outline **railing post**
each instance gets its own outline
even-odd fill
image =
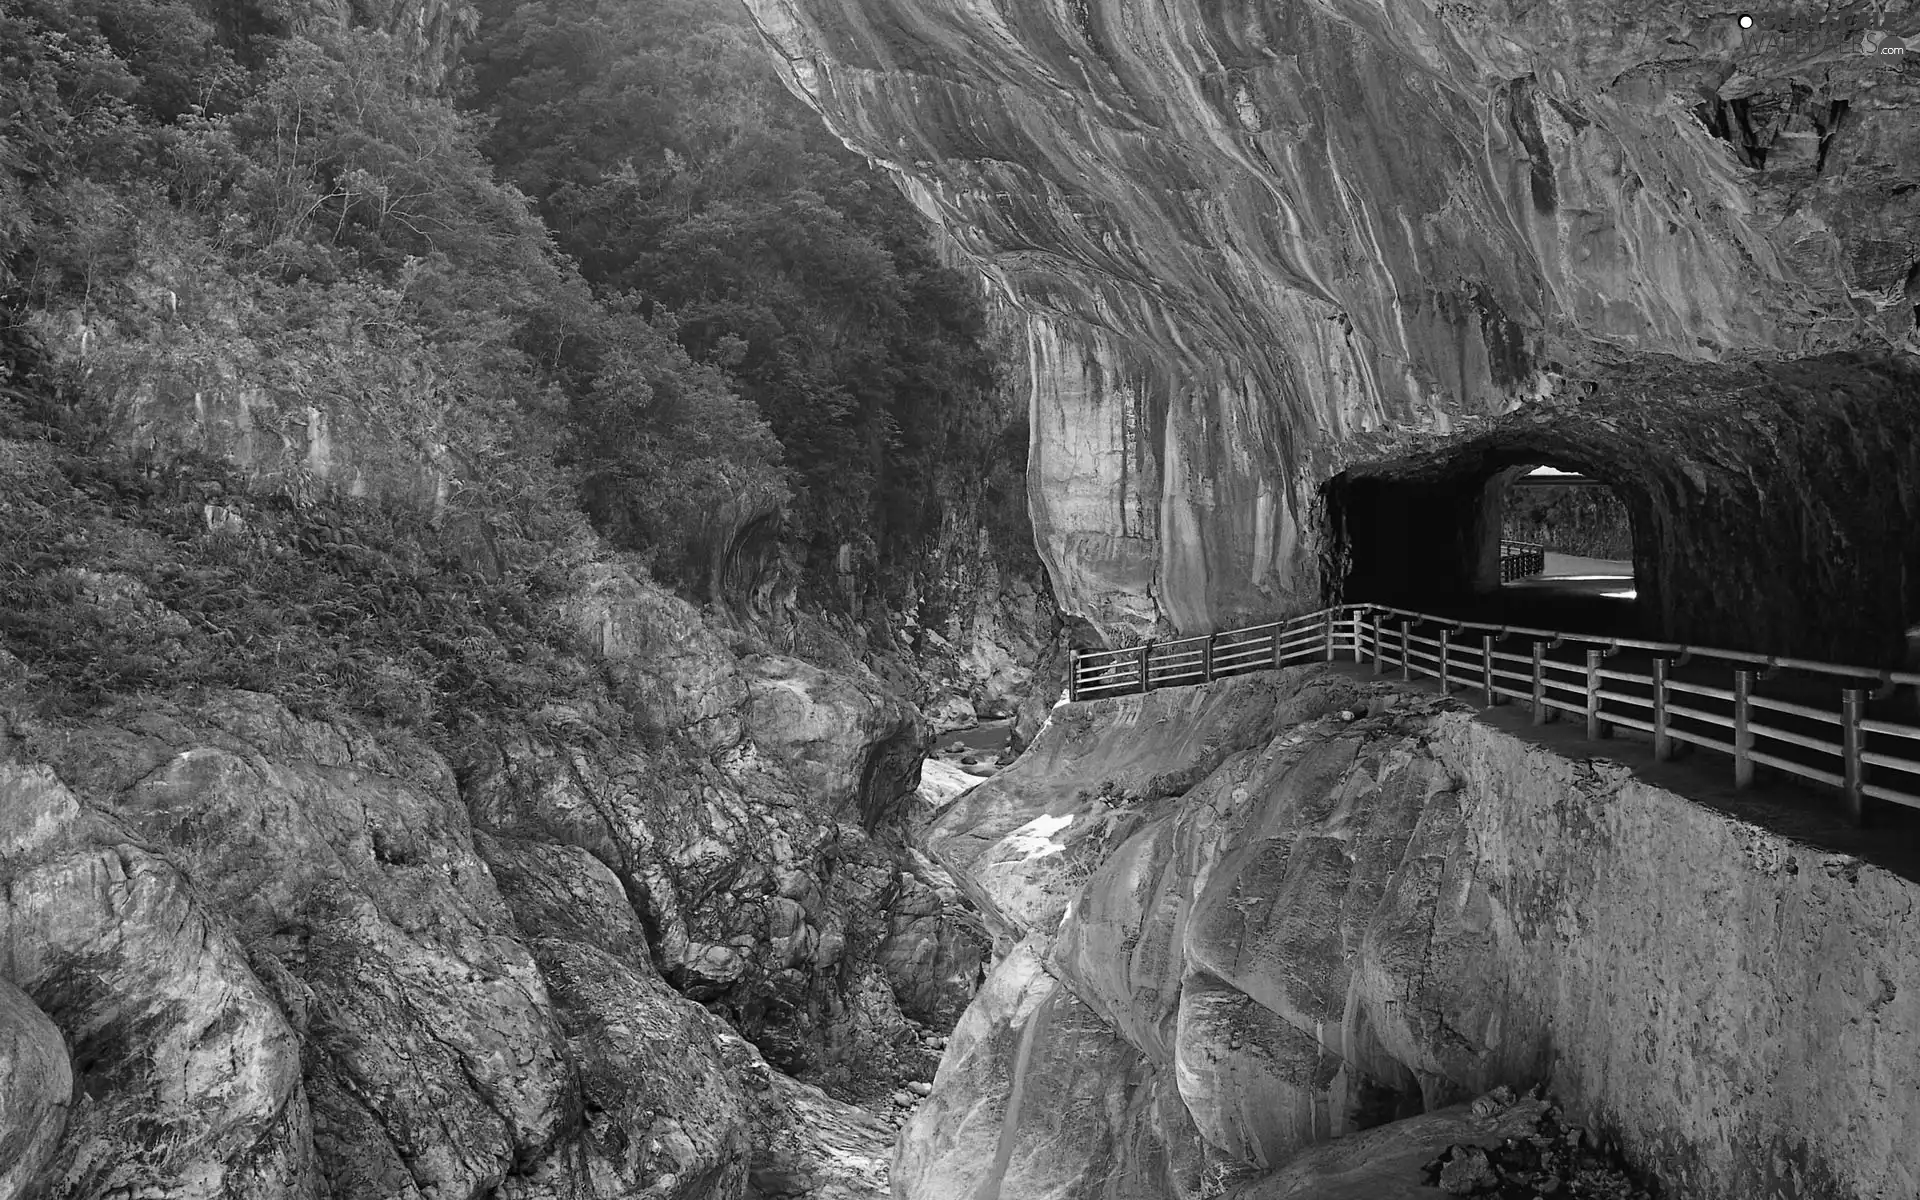
[[[1864,824],[1864,798],[1865,766],[1863,762],[1863,731],[1861,727],[1865,696],[1864,689],[1844,689],[1842,693],[1843,703],[1843,804],[1845,817],[1851,825],[1860,826]]]
[[[1324,649],[1325,661],[1331,663],[1335,658],[1335,619],[1334,610],[1330,608],[1325,612],[1324,637]]]
[[[1363,647],[1361,635],[1362,610],[1356,609],[1351,613],[1354,659],[1356,666],[1363,661]]]
[[[1141,644],[1139,656],[1139,674],[1140,694],[1146,694],[1149,690],[1150,657],[1153,644],[1152,639]]]
[[[1209,633],[1203,645],[1202,668],[1203,682],[1211,682],[1213,678],[1213,661],[1215,640],[1218,633]]]
[[[1499,699],[1496,690],[1495,659],[1494,657],[1495,635],[1490,632],[1482,635],[1484,700],[1487,707],[1497,706]]]
[[[1734,673],[1735,682],[1734,713],[1734,783],[1736,788],[1746,788],[1752,785],[1754,774],[1754,765],[1750,756],[1754,738],[1750,728],[1750,699],[1754,671],[1737,669]]]
[[[1409,618],[1403,618],[1400,627],[1400,661],[1401,677],[1403,681],[1411,680],[1411,672],[1409,648],[1410,644],[1410,627],[1413,621]]]
[[[1600,671],[1606,652],[1598,649],[1589,649],[1586,653],[1586,699],[1587,705],[1586,722],[1587,726],[1586,735],[1589,740],[1600,740],[1611,736],[1611,724],[1601,719],[1600,713],[1602,681]]]
[[[1068,685],[1068,698],[1070,702],[1077,702],[1079,698],[1080,678],[1080,661],[1081,651],[1077,648],[1070,648],[1070,661]]]
[[[1372,673],[1376,676],[1384,675],[1384,639],[1382,615],[1376,610],[1373,615],[1373,647],[1374,653]]]
[[[1654,756],[1657,761],[1667,761],[1673,757],[1673,740],[1668,731],[1667,700],[1667,681],[1670,661],[1662,656],[1656,655],[1653,659],[1653,740]]]
[[[1547,720],[1547,710],[1545,702],[1545,676],[1543,662],[1543,643],[1533,639],[1531,659],[1532,664],[1531,717],[1531,724],[1537,726],[1545,724]]]
[[[1449,671],[1451,627],[1443,625],[1439,632],[1439,681],[1441,694],[1445,696],[1450,694],[1450,682]]]

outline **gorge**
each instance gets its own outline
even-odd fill
[[[1590,476],[1625,507],[1636,593],[1608,633],[1894,669],[1920,616],[1920,41],[1910,0],[1785,0],[1735,12],[1665,0],[745,0],[296,1],[4,0],[0,42],[0,1199],[659,1200],[1418,1200],[1448,1146],[1529,1139],[1546,1104],[1658,1196],[1696,1200],[1907,1200],[1920,1194],[1920,822],[1889,801],[1854,829],[1818,789],[1731,789],[1697,768],[1334,662],[1074,703],[1062,689],[1075,657],[1368,602],[1522,623],[1500,581],[1501,489],[1539,464]],[[1544,1196],[1609,1196],[1598,1177],[1524,1180]]]
[[[1762,5],[1741,13],[1674,4],[1312,2],[1009,4],[963,0],[749,0],[793,87],[848,143],[888,168],[1025,319],[1033,380],[1030,488],[1036,537],[1062,611],[1088,622],[1096,645],[1208,633],[1345,600],[1467,615],[1487,611],[1503,473],[1546,462],[1609,484],[1631,515],[1636,596],[1629,624],[1606,633],[1895,667],[1919,610],[1920,73],[1882,48],[1920,18],[1907,4]],[[1415,1195],[1377,1175],[1337,1192],[1338,1157],[1269,1176],[1311,1144],[1508,1085],[1548,1082],[1658,1170],[1674,1195],[1906,1197],[1920,1185],[1911,1153],[1914,1009],[1897,1013],[1914,925],[1911,869],[1859,866],[1868,841],[1774,840],[1775,819],[1722,808],[1648,819],[1635,778],[1584,750],[1544,753],[1327,679],[1243,701],[1234,683],[1061,710],[1028,757],[936,818],[928,842],[1010,943],[962,1025],[896,1161],[896,1196]],[[1888,889],[1861,921],[1787,895],[1815,845],[1827,878]],[[1822,982],[1779,982],[1780,966],[1810,960],[1819,979],[1872,981],[1820,1013]],[[1335,708],[1373,714],[1347,732],[1324,725]],[[1716,843],[1712,865],[1667,859]],[[1830,1103],[1808,1099],[1834,1085],[1863,1090]],[[1866,1034],[1866,1060],[1833,1043]]]

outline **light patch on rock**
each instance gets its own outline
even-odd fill
[[[1054,841],[1052,836],[1072,825],[1074,818],[1070,815],[1054,816],[1042,815],[1016,830],[1003,841],[1002,846],[1007,855],[1030,859],[1061,853],[1067,848],[1065,843]]]
[[[920,799],[935,811],[941,810],[979,783],[979,779],[967,772],[957,764],[936,758],[929,758],[923,763],[918,794]]]

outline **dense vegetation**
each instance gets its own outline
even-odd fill
[[[1503,537],[1539,543],[1547,548],[1567,554],[1629,561],[1633,555],[1630,522],[1626,507],[1608,486],[1510,487],[1506,493]]]
[[[588,507],[622,543],[655,550],[664,576],[695,585],[714,541],[753,513],[785,508],[794,540],[829,553],[852,542],[865,572],[922,547],[941,519],[928,480],[948,462],[984,453],[991,372],[978,297],[966,279],[940,266],[905,201],[784,92],[731,0],[599,5],[588,0],[492,4],[467,40],[471,70],[440,72],[447,49],[319,19],[278,25],[265,8],[217,26],[183,3],[148,0],[6,0],[0,127],[0,273],[16,341],[36,313],[69,312],[114,324],[112,352],[94,368],[93,389],[157,375],[187,388],[209,365],[286,395],[377,394],[397,420],[455,411],[489,431],[464,450],[480,453],[543,410]]]
[[[803,585],[828,598],[843,544],[865,588],[899,582],[942,526],[940,481],[976,472],[998,448],[987,438],[992,379],[975,292],[936,261],[901,197],[833,143],[778,85],[729,0],[600,5],[582,0],[392,11],[393,33],[272,6],[197,7],[175,0],[0,0],[0,464],[0,632],[17,655],[100,689],[289,678],[318,698],[347,688],[376,707],[434,723],[478,694],[513,695],[543,686],[513,664],[543,644],[533,614],[601,535],[644,556],[662,580],[705,599],[717,563],[751,531],[796,562]],[[159,627],[121,619],[150,602]]]
[[[770,424],[790,466],[795,530],[813,550],[817,577],[841,544],[897,582],[940,529],[941,501],[986,474],[992,378],[980,305],[971,283],[941,266],[896,188],[842,149],[773,77],[757,37],[733,0],[655,0],[645,5],[574,0],[494,0],[469,51],[474,97],[492,119],[486,147],[508,178],[537,201],[559,243],[597,288],[639,299],[648,315],[671,312],[678,341],[695,360],[716,366]],[[633,510],[616,475],[589,493],[606,525],[624,524]],[[614,464],[632,461],[612,429],[603,429]]]

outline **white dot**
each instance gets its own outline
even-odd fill
[[[1753,16],[1744,14],[1739,17],[1739,26],[1744,29],[1751,28],[1754,23]]]

